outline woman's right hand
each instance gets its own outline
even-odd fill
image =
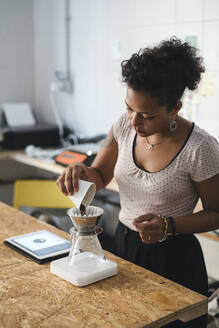
[[[113,177],[114,168],[117,160],[118,154],[118,147],[117,143],[114,138],[113,131],[112,127],[106,139],[104,144],[93,161],[92,165],[88,167],[82,163],[75,163],[68,166],[57,180],[57,185],[65,195],[71,195],[78,191],[79,187],[78,180],[81,179],[87,181],[94,182],[96,185],[96,189],[98,190],[105,187],[109,183]]]
[[[78,180],[80,179],[84,180],[88,180],[88,177],[86,172],[87,168],[83,163],[75,163],[70,165],[69,165],[60,176],[57,180],[56,183],[57,185],[66,196],[69,195],[73,195],[75,191],[76,192],[78,191],[79,187]]]

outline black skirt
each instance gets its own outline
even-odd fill
[[[208,279],[202,250],[198,240],[193,234],[180,234],[173,237],[169,237],[166,241],[160,243],[150,244],[146,244],[142,243],[138,232],[131,230],[120,222],[119,222],[115,236],[114,243],[114,250],[111,249],[117,256],[136,264],[184,286],[206,296],[208,295]],[[165,328],[207,328],[207,315],[205,315],[187,323],[183,323],[179,320],[165,326]]]

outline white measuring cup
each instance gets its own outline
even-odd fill
[[[96,191],[96,187],[95,183],[90,182],[83,180],[79,180],[79,187],[78,192],[76,192],[72,195],[68,195],[68,196],[77,208],[80,209],[81,204],[87,207],[90,205],[94,198]]]

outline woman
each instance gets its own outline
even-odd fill
[[[191,122],[178,115],[182,105],[181,98],[186,87],[191,90],[196,89],[204,69],[201,57],[197,56],[196,49],[176,38],[161,42],[157,47],[143,49],[137,54],[132,55],[130,59],[122,62],[122,72],[123,80],[127,85],[127,95],[125,101],[127,111],[115,122],[108,135],[105,144],[96,157],[91,167],[80,164],[70,165],[59,178],[56,182],[65,195],[70,194],[78,190],[78,178],[95,182],[98,189],[105,187],[114,176],[119,187],[121,206],[120,219],[115,238],[115,251],[117,255],[207,296],[207,276],[202,252],[199,243],[193,234],[213,230],[219,228],[219,146],[216,140],[206,132]],[[165,327],[183,327],[202,328],[206,327],[206,315],[185,324],[177,322]],[[199,197],[202,199],[203,210],[197,213],[192,214]]]

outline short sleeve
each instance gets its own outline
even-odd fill
[[[114,138],[118,144],[122,136],[124,136],[126,129],[127,131],[127,127],[129,124],[129,118],[127,113],[123,113],[114,123],[113,126],[113,130]]]
[[[219,145],[216,139],[212,137],[209,137],[201,143],[195,152],[195,156],[191,166],[191,176],[192,180],[196,182],[200,182],[208,179],[214,176],[219,173]]]

